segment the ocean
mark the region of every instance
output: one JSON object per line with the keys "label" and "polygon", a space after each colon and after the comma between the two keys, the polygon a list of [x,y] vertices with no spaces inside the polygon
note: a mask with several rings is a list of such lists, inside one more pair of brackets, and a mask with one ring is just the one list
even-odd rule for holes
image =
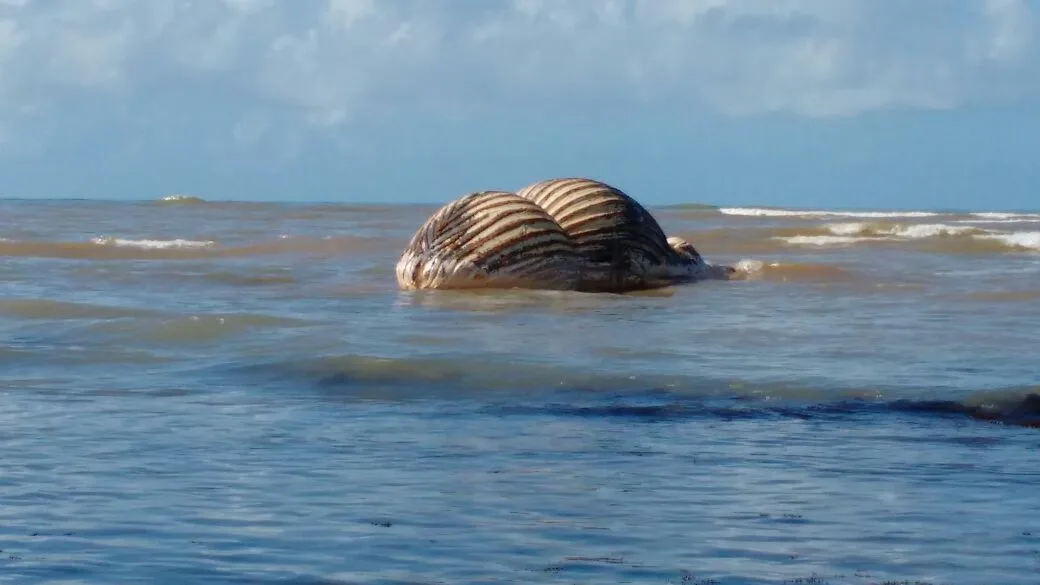
{"label": "ocean", "polygon": [[142,202],[0,200],[0,583],[387,584],[421,583],[950,584],[1030,585],[1040,582],[1040,454],[1040,294],[1040,214],[1023,212],[859,211],[676,206],[651,209],[667,233],[688,238],[708,261],[738,266],[738,278],[623,295],[525,291],[400,293],[393,267],[407,240],[437,206],[221,202],[175,197]]}

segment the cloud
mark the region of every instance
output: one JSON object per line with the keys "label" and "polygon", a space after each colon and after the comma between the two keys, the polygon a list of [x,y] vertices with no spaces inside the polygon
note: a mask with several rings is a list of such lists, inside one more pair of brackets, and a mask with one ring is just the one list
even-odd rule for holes
{"label": "cloud", "polygon": [[91,108],[171,117],[179,108],[213,103],[227,111],[225,133],[243,144],[261,139],[275,120],[313,129],[339,128],[374,112],[416,107],[455,113],[532,106],[564,112],[602,105],[658,104],[735,116],[776,112],[811,117],[849,116],[893,108],[953,108],[970,104],[1036,98],[1040,90],[1037,4],[1023,0],[881,2],[866,0],[206,0],[0,0],[0,127],[11,133],[54,112]]}

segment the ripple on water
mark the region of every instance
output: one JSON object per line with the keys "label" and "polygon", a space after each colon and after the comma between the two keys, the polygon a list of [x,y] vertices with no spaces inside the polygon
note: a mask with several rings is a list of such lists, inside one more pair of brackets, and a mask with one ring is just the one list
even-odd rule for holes
{"label": "ripple on water", "polygon": [[212,342],[267,330],[282,330],[294,328],[313,326],[315,322],[299,319],[260,314],[212,314],[193,315],[152,319],[123,320],[96,325],[90,329],[90,334],[104,335],[125,340],[129,343],[184,344],[188,345]]}
{"label": "ripple on water", "polygon": [[155,311],[125,307],[76,302],[72,302],[44,299],[0,299],[0,315],[18,319],[61,320],[96,319],[116,319],[126,317],[150,316],[162,313]]}
{"label": "ripple on water", "polygon": [[[672,212],[676,234],[690,233],[707,258],[760,259],[763,273],[741,282],[714,282],[639,295],[397,293],[389,270],[410,232],[433,210],[326,205],[0,202],[20,229],[0,236],[47,242],[1,242],[0,303],[0,581],[16,583],[489,583],[817,583],[875,585],[886,582],[1034,584],[1040,567],[1037,430],[1025,426],[1037,412],[1030,299],[993,294],[1037,289],[1036,258],[998,242],[971,243],[974,232],[934,228],[970,217],[891,218],[777,217],[731,219],[716,212]],[[836,247],[794,246],[772,237],[837,236],[826,224],[859,221],[892,223],[850,235],[894,240]],[[212,246],[144,250],[147,241],[215,241]],[[98,233],[124,240],[90,244]]]}

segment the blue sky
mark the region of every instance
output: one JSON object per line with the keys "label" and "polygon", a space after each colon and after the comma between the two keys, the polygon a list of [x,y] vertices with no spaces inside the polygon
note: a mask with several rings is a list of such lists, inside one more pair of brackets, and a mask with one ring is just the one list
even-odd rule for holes
{"label": "blue sky", "polygon": [[151,199],[170,193],[189,193],[212,199],[441,202],[473,189],[513,189],[550,176],[592,176],[614,183],[648,204],[703,202],[731,205],[996,209],[1040,208],[1040,2],[1015,0],[0,0],[0,196]]}

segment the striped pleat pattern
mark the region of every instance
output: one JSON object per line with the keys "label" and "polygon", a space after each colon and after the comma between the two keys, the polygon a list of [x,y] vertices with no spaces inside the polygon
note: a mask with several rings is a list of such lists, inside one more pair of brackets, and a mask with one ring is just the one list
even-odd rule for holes
{"label": "striped pleat pattern", "polygon": [[498,191],[483,191],[466,195],[444,205],[422,225],[410,241],[396,266],[396,280],[402,289],[526,288],[574,290],[580,282],[581,259],[573,242],[547,212],[536,204],[513,193]]}
{"label": "striped pleat pattern", "polygon": [[586,265],[579,289],[591,291],[622,291],[663,286],[692,274],[691,261],[673,249],[654,217],[634,199],[615,187],[588,178],[558,178],[542,181],[525,187],[516,193],[545,210],[574,242]]}

